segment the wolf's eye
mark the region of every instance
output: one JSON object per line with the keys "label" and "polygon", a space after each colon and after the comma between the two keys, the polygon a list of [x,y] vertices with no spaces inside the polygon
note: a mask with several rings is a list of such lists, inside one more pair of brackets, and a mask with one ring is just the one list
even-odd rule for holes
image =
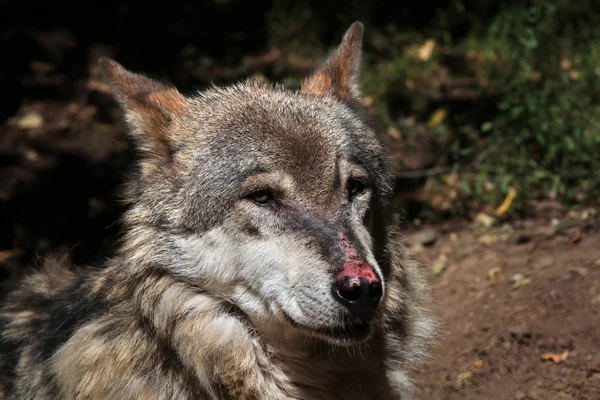
{"label": "wolf's eye", "polygon": [[265,205],[274,198],[270,191],[265,189],[260,189],[262,190],[257,190],[251,193],[250,192],[249,198],[255,203],[259,205]]}
{"label": "wolf's eye", "polygon": [[364,192],[366,188],[366,185],[361,181],[357,179],[351,179],[348,183],[348,190],[350,198],[356,197],[357,196]]}

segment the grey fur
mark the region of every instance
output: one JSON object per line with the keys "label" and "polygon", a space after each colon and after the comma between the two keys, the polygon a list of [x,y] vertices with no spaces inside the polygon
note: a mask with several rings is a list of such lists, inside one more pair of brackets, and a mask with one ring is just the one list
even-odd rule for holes
{"label": "grey fur", "polygon": [[[141,159],[127,194],[131,207],[125,217],[127,227],[119,253],[101,270],[72,271],[65,260],[49,260],[42,270],[26,278],[0,307],[0,399],[332,399],[409,399],[412,387],[405,369],[424,360],[433,331],[433,321],[427,314],[427,286],[418,265],[408,257],[389,211],[390,184],[383,147],[361,109],[357,78],[363,25],[355,22],[338,48],[298,91],[246,82],[224,88],[213,88],[187,99],[169,86],[128,71],[110,59],[100,61],[106,77],[122,107]],[[339,243],[342,233],[382,278],[384,295],[375,315],[369,317],[370,334],[360,341],[336,336],[333,328],[348,322],[347,310],[332,298],[331,285],[344,259]],[[262,206],[251,200],[263,188],[274,196]],[[351,196],[347,187],[353,178],[365,184],[365,190]]]}

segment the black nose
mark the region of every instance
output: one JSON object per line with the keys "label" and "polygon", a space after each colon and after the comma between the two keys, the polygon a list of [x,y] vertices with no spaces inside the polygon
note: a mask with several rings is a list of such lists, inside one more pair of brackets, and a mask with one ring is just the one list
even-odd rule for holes
{"label": "black nose", "polygon": [[377,280],[370,282],[367,278],[356,276],[346,276],[334,282],[333,289],[333,294],[335,299],[349,309],[353,313],[361,313],[374,311],[378,305],[382,295],[382,287],[381,282]]}

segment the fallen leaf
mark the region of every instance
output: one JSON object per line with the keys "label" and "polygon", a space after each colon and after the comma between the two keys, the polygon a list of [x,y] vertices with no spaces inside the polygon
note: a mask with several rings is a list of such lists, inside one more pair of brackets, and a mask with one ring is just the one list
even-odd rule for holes
{"label": "fallen leaf", "polygon": [[474,367],[479,369],[483,367],[483,362],[482,360],[478,360],[474,362]]}
{"label": "fallen leaf", "polygon": [[560,222],[555,225],[554,231],[555,233],[559,233],[573,225],[573,221],[571,221],[567,220],[567,221]]}
{"label": "fallen leaf", "polygon": [[511,187],[512,188],[509,188],[508,192],[503,202],[496,210],[496,216],[500,217],[501,216],[505,214],[510,208],[513,202],[516,197],[517,193],[515,189]]}
{"label": "fallen leaf", "polygon": [[387,128],[387,134],[394,139],[398,140],[401,139],[401,134],[399,130],[391,126]]}
{"label": "fallen leaf", "polygon": [[584,210],[581,214],[580,218],[583,220],[586,220],[596,215],[597,213],[597,212],[594,208],[591,208]]}
{"label": "fallen leaf", "polygon": [[481,212],[476,215],[475,220],[476,223],[488,228],[492,227],[496,221],[496,218],[482,212]]}
{"label": "fallen leaf", "polygon": [[482,235],[478,240],[479,243],[486,245],[497,243],[505,242],[511,238],[513,234],[513,232],[509,230],[505,230],[499,232]]}
{"label": "fallen leaf", "polygon": [[531,278],[523,278],[514,282],[512,289],[515,290],[528,285],[531,283]]}
{"label": "fallen leaf", "polygon": [[375,95],[371,95],[366,97],[365,97],[363,101],[363,105],[366,107],[369,107],[375,103],[377,97]]}
{"label": "fallen leaf", "polygon": [[471,372],[464,372],[460,374],[459,374],[457,379],[457,383],[459,387],[463,387],[470,386],[472,383],[473,377],[473,373]]}
{"label": "fallen leaf", "polygon": [[417,50],[417,54],[418,58],[422,61],[427,61],[431,56],[436,44],[435,45],[435,41],[432,39],[427,39],[421,47]]}
{"label": "fallen leaf", "polygon": [[443,108],[437,108],[432,114],[428,122],[429,127],[434,127],[439,125],[440,124],[446,119],[447,115],[447,109]]}
{"label": "fallen leaf", "polygon": [[22,129],[27,129],[38,128],[42,126],[44,122],[43,117],[38,113],[34,111],[27,112],[27,114],[17,121],[16,126]]}
{"label": "fallen leaf", "polygon": [[488,279],[491,280],[497,280],[499,277],[502,270],[500,267],[494,267],[496,268],[491,268],[488,272]]}
{"label": "fallen leaf", "polygon": [[573,236],[569,241],[570,244],[575,244],[581,241],[584,237],[584,235],[580,232],[579,232]]}
{"label": "fallen leaf", "polygon": [[554,353],[545,353],[541,355],[541,360],[546,361],[551,360],[553,363],[558,364],[562,362],[567,359],[569,353],[568,351],[564,351],[564,352],[560,354]]}
{"label": "fallen leaf", "polygon": [[447,257],[445,254],[441,254],[438,258],[433,264],[431,268],[434,275],[439,275],[446,269],[447,263]]}

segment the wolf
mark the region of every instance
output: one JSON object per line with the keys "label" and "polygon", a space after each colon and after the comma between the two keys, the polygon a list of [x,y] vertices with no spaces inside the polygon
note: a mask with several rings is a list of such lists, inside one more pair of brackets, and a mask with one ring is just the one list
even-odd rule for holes
{"label": "wolf", "polygon": [[358,83],[364,27],[357,21],[346,32],[340,45],[296,89],[247,81],[224,87],[212,87],[194,95],[183,96],[174,86],[127,69],[108,57],[98,62],[121,108],[138,156],[125,194],[130,206],[124,217],[124,232],[116,254],[101,268],[75,268],[64,258],[51,258],[4,296],[0,312],[0,399],[261,399],[272,400],[299,399],[408,399],[415,393],[406,369],[424,360],[434,333],[434,320],[429,316],[427,279],[403,245],[390,208],[391,180],[383,147],[364,108]]}

